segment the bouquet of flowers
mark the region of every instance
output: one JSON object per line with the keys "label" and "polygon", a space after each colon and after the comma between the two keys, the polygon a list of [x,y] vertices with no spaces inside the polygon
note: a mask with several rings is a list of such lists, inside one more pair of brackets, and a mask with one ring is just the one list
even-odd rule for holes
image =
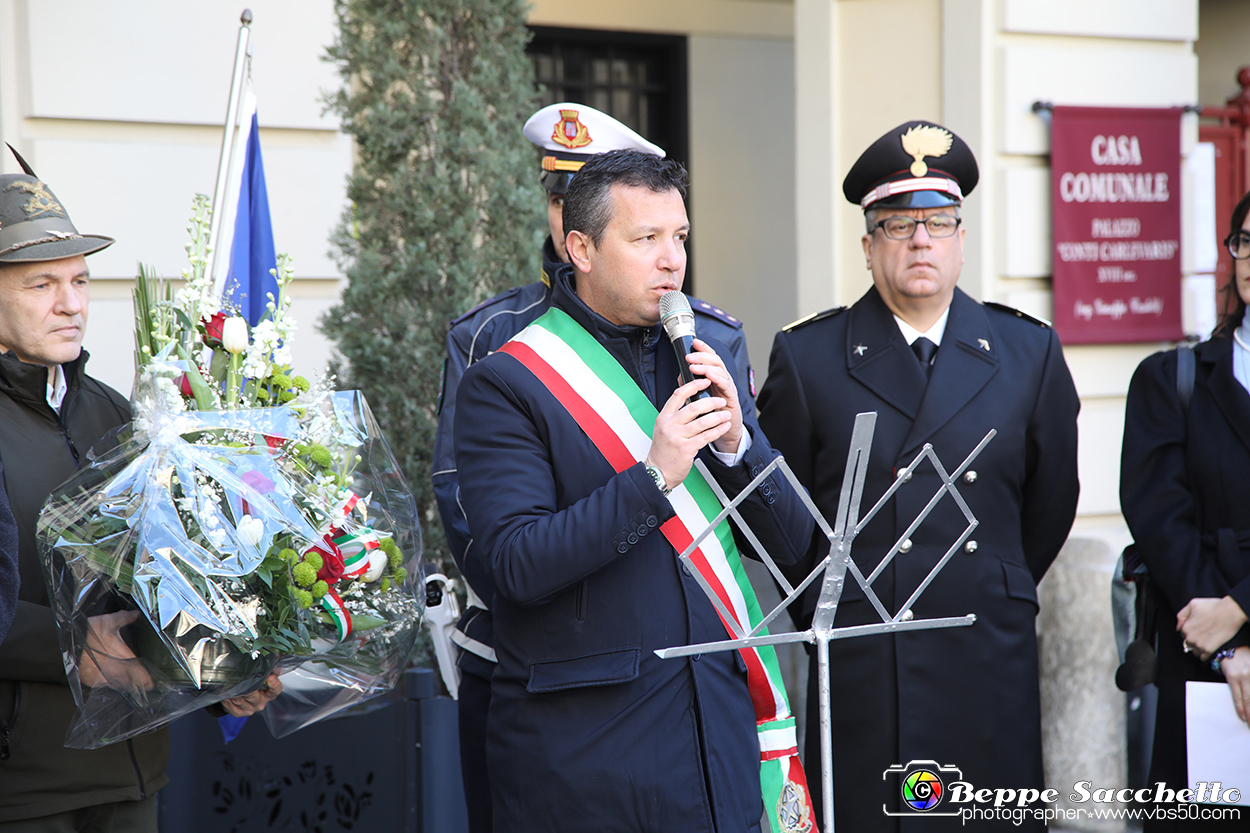
{"label": "bouquet of flowers", "polygon": [[[81,714],[66,744],[90,749],[150,730],[190,711],[254,690],[275,670],[283,675],[283,692],[263,713],[276,737],[393,688],[413,652],[424,607],[415,501],[362,395],[292,375],[289,258],[280,256],[267,316],[249,332],[247,321],[223,308],[206,268],[208,213],[206,197],[198,196],[192,221],[189,268],[180,290],[142,270],[135,290],[137,374],[131,423],[104,454],[97,446],[89,464],[50,497],[39,518],[39,538],[65,662]],[[107,681],[87,688],[78,672],[89,661]]]}

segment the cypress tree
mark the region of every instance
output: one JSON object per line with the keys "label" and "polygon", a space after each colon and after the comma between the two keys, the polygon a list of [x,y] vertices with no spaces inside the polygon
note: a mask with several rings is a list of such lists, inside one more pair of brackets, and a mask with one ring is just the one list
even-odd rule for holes
{"label": "cypress tree", "polygon": [[532,68],[524,52],[529,35],[524,23],[528,4],[522,0],[335,0],[339,34],[327,57],[338,65],[344,86],[326,100],[355,142],[356,159],[348,187],[349,206],[333,239],[338,261],[349,281],[340,301],[321,321],[321,329],[335,341],[343,360],[335,369],[343,385],[363,390],[414,492],[425,537],[425,555],[445,572],[452,569],[431,486],[431,462],[448,323],[486,297],[537,277],[545,219],[532,146],[521,135],[521,126],[536,107],[537,95]]}

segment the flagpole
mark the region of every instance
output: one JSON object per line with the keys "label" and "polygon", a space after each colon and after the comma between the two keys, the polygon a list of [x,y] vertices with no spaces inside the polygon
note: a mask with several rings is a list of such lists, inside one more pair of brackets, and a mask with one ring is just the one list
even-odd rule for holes
{"label": "flagpole", "polygon": [[239,127],[239,112],[242,88],[249,55],[250,27],[253,17],[251,9],[244,9],[241,15],[233,76],[228,102],[217,176],[213,199],[206,268],[206,274],[212,274],[214,255],[219,247],[222,230],[220,207],[227,187],[230,169],[234,161],[236,146],[235,137]]}

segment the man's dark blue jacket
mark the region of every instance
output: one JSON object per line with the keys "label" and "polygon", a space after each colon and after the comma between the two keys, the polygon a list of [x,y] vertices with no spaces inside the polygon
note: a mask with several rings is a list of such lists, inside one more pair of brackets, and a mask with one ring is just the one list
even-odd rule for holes
{"label": "man's dark blue jacket", "polygon": [[[735,651],[661,661],[653,652],[660,648],[727,638],[716,612],[658,528],[675,513],[640,462],[617,474],[566,411],[531,373],[510,355],[496,352],[468,369],[458,392],[455,438],[462,496],[474,538],[467,556],[489,574],[493,583],[498,665],[492,683],[488,746],[495,824],[511,831],[755,831],[762,817],[757,733],[743,664]],[[678,362],[659,328],[617,327],[593,312],[574,295],[568,271],[559,273],[552,301],[596,337],[660,409],[678,385]],[[788,564],[804,553],[814,523],[784,478],[774,474],[739,509],[774,558]],[[727,493],[736,495],[776,455],[751,415],[744,421],[754,440],[742,464],[724,467],[705,449],[699,454]],[[749,392],[738,391],[746,414]],[[720,355],[724,345],[708,341]]]}

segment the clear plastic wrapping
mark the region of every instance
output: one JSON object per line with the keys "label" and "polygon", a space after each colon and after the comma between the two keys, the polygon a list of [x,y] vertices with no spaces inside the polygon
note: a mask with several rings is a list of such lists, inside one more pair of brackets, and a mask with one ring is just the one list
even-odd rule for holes
{"label": "clear plastic wrapping", "polygon": [[424,609],[420,536],[415,501],[362,395],[357,391],[307,393],[285,404],[251,409],[187,410],[179,386],[196,367],[189,361],[158,357],[146,365],[136,386],[133,423],[48,499],[39,519],[39,539],[65,666],[81,714],[66,739],[70,747],[95,748],[150,730],[186,713],[259,688],[273,670],[282,675],[284,691],[263,713],[277,737],[393,688],[413,652]]}

